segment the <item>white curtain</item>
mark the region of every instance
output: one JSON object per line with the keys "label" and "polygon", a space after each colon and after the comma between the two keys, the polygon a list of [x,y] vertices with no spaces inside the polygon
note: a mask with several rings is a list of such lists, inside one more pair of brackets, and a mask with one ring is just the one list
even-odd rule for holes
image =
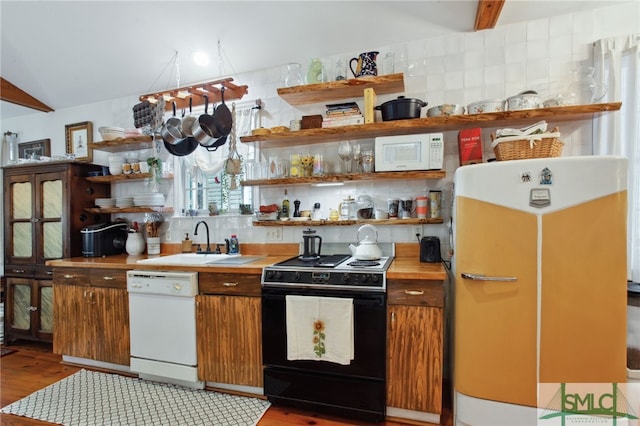
{"label": "white curtain", "polygon": [[628,278],[640,283],[640,50],[639,46],[640,34],[616,37],[599,40],[594,45],[594,60],[597,77],[609,87],[604,102],[622,101],[621,111],[604,114],[596,119],[594,127],[594,140],[593,153],[599,155],[617,155],[627,157],[629,161],[628,204],[628,239],[627,246],[628,268]]}

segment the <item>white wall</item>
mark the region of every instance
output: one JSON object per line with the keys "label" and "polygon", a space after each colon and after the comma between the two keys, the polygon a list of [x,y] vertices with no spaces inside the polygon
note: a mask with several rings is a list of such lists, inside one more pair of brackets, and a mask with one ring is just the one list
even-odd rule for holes
{"label": "white wall", "polygon": [[[462,33],[429,39],[413,40],[401,45],[379,47],[381,59],[389,50],[396,53],[396,70],[405,72],[405,95],[427,101],[431,107],[443,103],[467,104],[484,99],[505,98],[530,88],[548,96],[568,84],[569,69],[592,64],[592,43],[600,38],[637,32],[640,27],[640,3],[634,2],[591,11],[514,24],[474,33]],[[132,127],[132,106],[138,102],[136,96],[122,98],[58,111],[2,120],[1,131],[18,132],[20,142],[48,138],[52,140],[52,155],[62,155],[64,151],[64,125],[80,121],[92,121],[94,126],[94,140],[100,139],[96,129],[103,125]],[[374,181],[322,189],[303,185],[288,186],[289,200],[300,199],[304,208],[309,208],[318,200],[326,213],[348,195],[356,195],[366,192],[374,196],[376,207],[384,207],[388,196],[421,194],[430,189],[445,189],[443,216],[450,217],[450,187],[457,164],[457,131],[445,132],[445,158],[446,180],[399,182]],[[311,113],[323,113],[324,105],[309,105],[299,109],[293,108],[277,96],[276,89],[283,86],[284,66],[232,76],[237,83],[249,85],[249,94],[245,99],[263,99],[265,109],[262,114],[262,127],[288,124],[289,120]],[[251,227],[251,217],[234,215],[216,217],[174,218],[164,223],[166,241],[179,241],[186,232],[192,233],[197,220],[206,219],[212,229],[213,240],[220,241],[236,232],[241,242],[263,242],[271,228]],[[591,122],[561,123],[560,128],[565,145],[563,155],[587,155],[591,153]],[[388,226],[379,228],[380,241],[415,241],[414,226]],[[326,241],[355,241],[357,227],[322,227],[318,231]],[[258,200],[254,205],[280,203],[284,187],[266,187],[253,192]],[[424,225],[421,234],[441,236],[445,253],[448,243],[446,225]],[[300,148],[313,152],[324,152],[326,158],[337,158],[335,144],[324,144]],[[283,227],[282,232],[284,242],[300,242],[302,227]],[[496,129],[485,129],[483,133],[486,159],[493,157],[490,147],[490,133]],[[144,191],[140,183],[126,188],[117,185],[117,193]],[[106,154],[94,152],[94,162],[106,165]],[[341,52],[336,48],[336,56],[352,57],[358,52]],[[395,98],[398,94],[379,97],[378,103]],[[322,58],[330,70],[334,58]],[[173,199],[170,185],[164,184],[163,189]],[[360,140],[361,145],[373,144],[373,140]],[[399,62],[402,55],[406,60],[405,67]],[[141,220],[134,215],[124,215],[133,220]],[[286,149],[275,154],[285,155]]]}

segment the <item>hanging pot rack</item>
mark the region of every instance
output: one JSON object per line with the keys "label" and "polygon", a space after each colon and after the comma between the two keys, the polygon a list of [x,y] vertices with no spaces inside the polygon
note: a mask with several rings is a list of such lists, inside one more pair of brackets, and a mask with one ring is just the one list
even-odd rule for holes
{"label": "hanging pot rack", "polygon": [[148,101],[155,104],[161,97],[164,97],[166,111],[172,110],[172,103],[175,102],[178,109],[189,109],[189,98],[192,98],[192,107],[204,105],[206,95],[211,103],[216,103],[221,101],[221,88],[224,87],[224,96],[225,102],[230,100],[241,99],[244,95],[248,93],[248,85],[239,86],[233,83],[233,78],[229,78],[220,79],[196,84],[164,91],[139,96],[139,101]]}

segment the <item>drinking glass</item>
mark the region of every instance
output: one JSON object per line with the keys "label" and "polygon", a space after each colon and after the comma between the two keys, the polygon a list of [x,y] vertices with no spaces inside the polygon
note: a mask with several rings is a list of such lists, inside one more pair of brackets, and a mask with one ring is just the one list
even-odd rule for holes
{"label": "drinking glass", "polygon": [[350,141],[339,141],[338,152],[339,157],[343,160],[344,164],[345,172],[347,173],[351,173],[351,168],[353,153],[352,147]]}
{"label": "drinking glass", "polygon": [[297,86],[303,84],[303,81],[301,69],[301,65],[298,63],[289,63],[287,66],[287,70],[285,78],[285,86],[288,87]]}

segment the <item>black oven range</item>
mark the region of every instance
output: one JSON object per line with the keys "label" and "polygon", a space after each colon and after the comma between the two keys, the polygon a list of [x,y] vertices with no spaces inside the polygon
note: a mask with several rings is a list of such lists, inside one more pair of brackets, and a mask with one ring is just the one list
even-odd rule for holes
{"label": "black oven range", "polygon": [[[386,271],[393,258],[384,257],[376,261],[360,262],[348,255],[321,255],[313,261],[301,260],[298,256],[264,268],[262,275],[262,331],[264,378],[264,393],[272,403],[373,422],[383,421],[385,417],[386,393]],[[331,346],[338,347],[346,341],[351,356],[344,359],[331,357]],[[346,339],[334,338],[346,333]]]}

